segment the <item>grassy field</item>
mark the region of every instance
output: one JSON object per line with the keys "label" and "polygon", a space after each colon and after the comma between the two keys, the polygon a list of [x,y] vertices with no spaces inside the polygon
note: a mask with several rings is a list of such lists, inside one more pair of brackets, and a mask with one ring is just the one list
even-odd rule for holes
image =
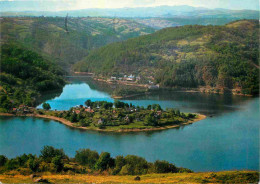
{"label": "grassy field", "polygon": [[[156,174],[140,175],[140,181],[134,181],[135,176],[117,176],[97,175],[99,176],[91,175],[81,175],[83,174],[70,175],[64,174],[66,175],[58,174],[53,175],[49,173],[45,173],[41,175],[42,178],[47,180],[52,183],[112,183],[186,183],[190,183],[188,184],[195,183],[244,183],[242,184],[251,183],[258,183],[259,179],[259,172],[253,171],[225,171],[221,172],[217,172],[189,173],[161,174]],[[16,175],[16,173],[11,173],[8,175],[0,175],[0,181],[3,183],[31,183],[33,180],[28,176],[20,175]]]}

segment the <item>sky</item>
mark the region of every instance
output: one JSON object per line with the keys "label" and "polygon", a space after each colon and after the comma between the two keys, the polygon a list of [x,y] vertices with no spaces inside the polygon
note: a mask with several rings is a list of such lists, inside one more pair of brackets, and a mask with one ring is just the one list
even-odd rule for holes
{"label": "sky", "polygon": [[187,5],[197,7],[202,7],[214,9],[215,8],[222,8],[239,10],[240,9],[244,9],[259,10],[259,0],[0,0],[0,12],[7,11],[53,11],[72,10],[94,8],[122,8],[127,7],[131,8],[138,7],[150,7],[166,5],[170,6]]}

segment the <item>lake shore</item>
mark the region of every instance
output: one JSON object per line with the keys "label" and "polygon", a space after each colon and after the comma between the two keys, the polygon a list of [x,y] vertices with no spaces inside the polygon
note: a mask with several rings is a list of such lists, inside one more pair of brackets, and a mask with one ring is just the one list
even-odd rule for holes
{"label": "lake shore", "polygon": [[122,129],[118,130],[104,129],[95,128],[91,127],[87,127],[75,126],[75,124],[63,118],[61,118],[53,116],[36,114],[17,114],[19,115],[8,113],[0,113],[0,116],[8,116],[32,117],[49,119],[60,122],[61,123],[65,125],[70,127],[75,128],[86,130],[91,130],[103,132],[134,132],[153,131],[163,130],[167,129],[176,128],[187,125],[192,124],[196,122],[200,121],[206,118],[206,116],[201,114],[197,114],[197,117],[194,119],[184,123],[181,123],[177,125],[173,125],[161,127],[145,128]]}
{"label": "lake shore", "polygon": [[[254,95],[248,94],[244,94],[242,93],[242,89],[235,89],[237,88],[232,89],[222,88],[206,86],[198,86],[200,87],[195,88],[171,87],[161,87],[158,89],[165,90],[170,90],[175,92],[179,92],[198,93],[217,94],[231,93],[232,95],[243,96],[251,97]],[[112,81],[107,79],[92,77],[94,81],[95,80],[100,82],[104,82],[108,84],[118,84],[128,86],[133,86],[138,87],[149,88],[150,85],[146,84],[141,84],[134,82],[123,81],[115,80],[117,81]],[[133,96],[137,96],[140,94],[132,94],[134,95],[118,96],[111,96],[116,99],[124,98],[128,98],[128,96],[132,97]]]}

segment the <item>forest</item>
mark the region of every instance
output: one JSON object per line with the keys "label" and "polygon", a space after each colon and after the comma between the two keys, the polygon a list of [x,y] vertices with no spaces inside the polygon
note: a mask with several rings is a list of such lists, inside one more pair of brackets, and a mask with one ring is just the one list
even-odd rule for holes
{"label": "forest", "polygon": [[1,68],[0,83],[0,111],[8,111],[12,108],[17,107],[22,104],[29,106],[35,106],[38,98],[41,93],[52,90],[61,90],[65,84],[65,82],[63,78],[64,72],[61,68],[51,61],[48,60],[36,53],[30,50],[25,48],[21,45],[16,43],[11,43],[7,44],[3,44],[1,47],[1,59],[0,64]]}
{"label": "forest", "polygon": [[257,95],[259,91],[259,57],[258,53],[259,43],[259,22],[256,20],[240,20],[221,26],[210,26],[191,25],[179,27],[162,29],[152,34],[130,39],[126,41],[110,44],[99,49],[94,50],[86,57],[81,61],[74,65],[74,71],[83,71],[92,72],[99,76],[119,76],[123,74],[130,74],[139,75],[143,78],[153,77],[155,83],[160,84],[161,87],[168,87],[172,88],[176,87],[191,88],[205,87],[225,89],[236,89],[237,93],[246,94]]}
{"label": "forest", "polygon": [[84,17],[68,17],[66,27],[65,25],[65,17],[42,17],[2,17],[0,33],[2,42],[8,43],[14,41],[18,42],[30,49],[42,55],[43,55],[56,62],[62,67],[69,70],[70,65],[82,59],[83,57],[88,55],[89,51],[111,43],[154,32],[154,29],[130,20],[115,18]]}

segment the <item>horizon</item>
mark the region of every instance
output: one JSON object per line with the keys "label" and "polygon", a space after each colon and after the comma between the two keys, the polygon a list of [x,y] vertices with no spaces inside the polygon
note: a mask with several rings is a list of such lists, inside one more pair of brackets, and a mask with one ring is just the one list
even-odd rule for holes
{"label": "horizon", "polygon": [[188,0],[184,2],[180,0],[170,1],[172,0],[127,0],[123,2],[119,0],[98,0],[94,2],[88,0],[84,1],[78,0],[74,0],[70,1],[66,0],[50,0],[46,1],[34,0],[26,1],[28,0],[0,0],[1,12],[19,12],[32,11],[39,12],[43,11],[50,12],[86,10],[101,9],[122,9],[145,8],[162,7],[166,6],[170,7],[187,6],[196,8],[200,8],[212,10],[217,9],[240,10],[252,10],[259,11],[259,4],[258,0],[249,0],[246,2],[241,2],[244,0],[230,0],[229,2],[225,2],[225,0],[214,0],[216,1],[211,0],[205,1],[207,0],[199,0],[195,2],[195,0]]}

